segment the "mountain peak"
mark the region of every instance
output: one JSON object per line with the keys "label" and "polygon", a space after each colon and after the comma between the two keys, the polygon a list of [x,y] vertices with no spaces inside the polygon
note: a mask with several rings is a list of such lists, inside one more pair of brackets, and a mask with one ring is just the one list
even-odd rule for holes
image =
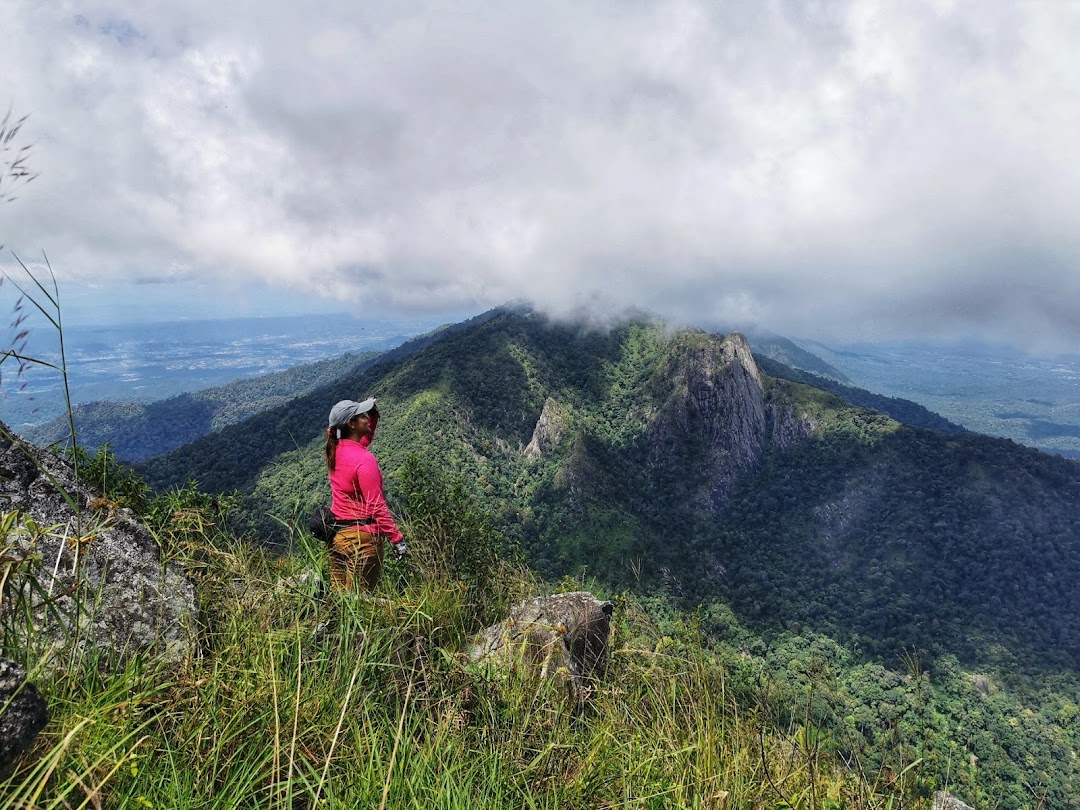
{"label": "mountain peak", "polygon": [[[755,469],[760,463],[769,443],[769,425],[777,421],[777,415],[766,408],[762,377],[745,336],[737,332],[722,336],[698,332],[686,332],[674,341],[667,361],[662,367],[659,379],[668,389],[652,431],[651,462],[658,468],[669,468],[673,475],[685,464],[688,449],[694,457],[693,466],[706,472],[697,501],[708,508],[715,508],[726,499],[735,476],[741,470]],[[785,422],[790,422],[789,414],[780,414]]]}
{"label": "mountain peak", "polygon": [[756,382],[758,387],[762,386],[761,373],[753,356],[748,340],[741,332],[730,332],[721,343],[721,347],[724,351],[725,357],[729,357],[731,362],[737,361]]}

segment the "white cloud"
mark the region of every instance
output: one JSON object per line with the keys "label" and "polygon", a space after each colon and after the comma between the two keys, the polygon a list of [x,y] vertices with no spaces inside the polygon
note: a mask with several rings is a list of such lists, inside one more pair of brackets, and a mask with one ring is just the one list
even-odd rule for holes
{"label": "white cloud", "polygon": [[678,319],[757,320],[781,333],[863,336],[917,330],[948,334],[1003,332],[1075,344],[1080,326],[1061,301],[1078,300],[1080,164],[1072,156],[1080,131],[1080,6],[1065,3],[672,2],[507,4],[353,3],[9,3],[0,66],[18,112],[29,112],[39,178],[22,199],[0,211],[0,240],[26,252],[43,246],[71,278],[166,277],[177,266],[205,278],[260,281],[357,300],[359,306],[433,310],[478,307],[524,297],[558,312],[593,303],[651,308]]}

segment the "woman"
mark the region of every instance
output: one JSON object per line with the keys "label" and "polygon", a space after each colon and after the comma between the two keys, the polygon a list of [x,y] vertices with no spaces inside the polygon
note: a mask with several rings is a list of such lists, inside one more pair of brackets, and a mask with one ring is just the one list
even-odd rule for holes
{"label": "woman", "polygon": [[326,460],[332,497],[331,511],[339,523],[346,524],[335,535],[330,545],[331,583],[336,590],[374,589],[380,577],[384,536],[392,544],[398,560],[405,555],[406,545],[385,501],[382,474],[375,457],[368,449],[380,417],[373,397],[361,402],[343,400],[334,405],[330,413],[326,445]]}

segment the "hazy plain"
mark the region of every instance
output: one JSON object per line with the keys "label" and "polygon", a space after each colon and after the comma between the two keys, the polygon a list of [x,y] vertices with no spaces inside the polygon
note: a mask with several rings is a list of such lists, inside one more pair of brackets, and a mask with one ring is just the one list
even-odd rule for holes
{"label": "hazy plain", "polygon": [[[75,404],[97,401],[147,402],[214,386],[352,352],[388,349],[442,324],[437,319],[362,320],[347,314],[329,314],[221,320],[185,320],[173,322],[71,327],[65,330],[65,345],[72,399]],[[63,412],[65,406],[60,375],[45,367],[29,366],[21,376],[5,366],[0,418],[17,429],[46,422]],[[59,355],[55,333],[44,329],[32,330],[26,353],[55,363]]]}
{"label": "hazy plain", "polygon": [[1007,438],[1048,451],[1080,459],[1080,355],[1034,356],[1007,346],[976,343],[937,344],[917,342],[904,342],[826,346],[819,342],[803,340],[798,343],[847,375],[858,386],[882,394],[912,400],[973,431]]}

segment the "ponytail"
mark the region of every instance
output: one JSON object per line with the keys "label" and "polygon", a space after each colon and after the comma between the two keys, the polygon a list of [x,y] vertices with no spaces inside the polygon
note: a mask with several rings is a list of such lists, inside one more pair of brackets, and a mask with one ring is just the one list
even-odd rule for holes
{"label": "ponytail", "polygon": [[338,431],[332,428],[327,428],[327,440],[325,446],[326,463],[328,472],[333,472],[335,468],[336,455],[336,451],[339,439],[338,435]]}

